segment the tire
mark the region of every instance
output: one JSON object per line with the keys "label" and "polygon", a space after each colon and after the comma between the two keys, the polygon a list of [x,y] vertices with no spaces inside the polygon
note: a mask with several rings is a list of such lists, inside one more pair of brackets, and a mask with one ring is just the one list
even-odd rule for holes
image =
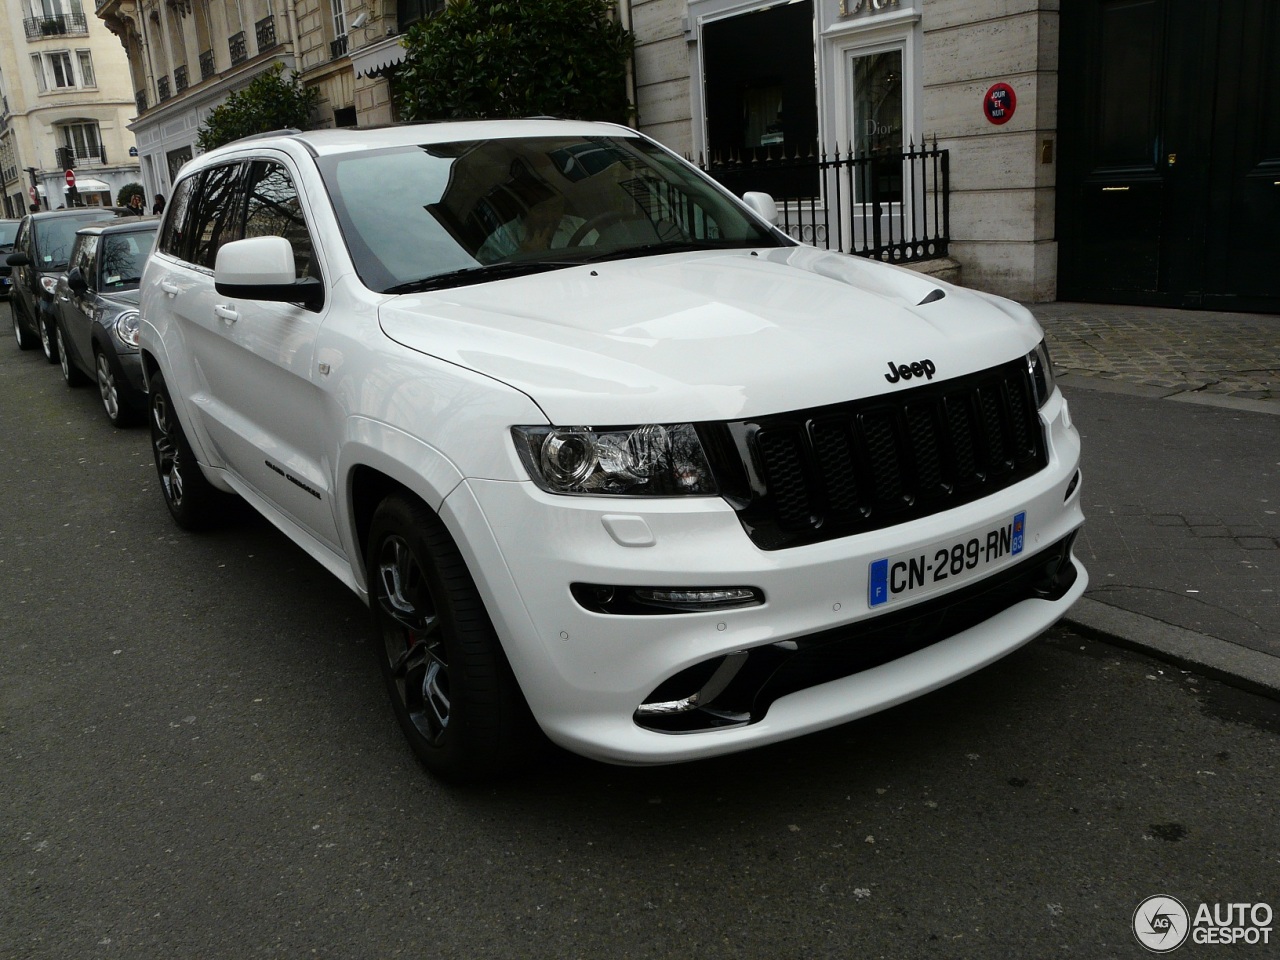
{"label": "tire", "polygon": [[152,449],[164,501],[175,522],[184,529],[195,530],[209,528],[219,516],[226,496],[212,486],[202,472],[182,429],[162,375],[157,371],[151,375],[148,408]]}
{"label": "tire", "polygon": [[107,419],[116,427],[132,426],[139,421],[139,410],[123,397],[120,387],[123,378],[108,355],[103,350],[94,348],[95,379]]}
{"label": "tire", "polygon": [[17,293],[11,293],[10,306],[14,335],[19,349],[24,351],[33,349],[37,344],[37,339],[22,324],[16,301]]}
{"label": "tire", "polygon": [[453,783],[490,779],[515,771],[528,760],[539,734],[466,565],[441,520],[421,502],[396,494],[383,501],[373,515],[368,542],[367,564],[375,648],[397,719],[416,756],[430,772]]}
{"label": "tire", "polygon": [[45,318],[37,316],[36,324],[39,334],[41,347],[46,360],[50,364],[59,364],[59,357],[57,344],[56,333],[52,326]]}
{"label": "tire", "polygon": [[60,323],[55,325],[55,341],[61,369],[64,380],[69,387],[80,387],[89,381],[70,357],[66,346],[67,339]]}

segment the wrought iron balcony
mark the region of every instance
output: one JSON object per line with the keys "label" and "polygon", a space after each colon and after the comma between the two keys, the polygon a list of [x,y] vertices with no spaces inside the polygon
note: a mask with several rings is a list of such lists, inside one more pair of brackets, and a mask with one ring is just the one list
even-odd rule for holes
{"label": "wrought iron balcony", "polygon": [[138,114],[142,114],[146,111],[148,104],[146,91],[138,91],[135,95],[135,102]]}
{"label": "wrought iron balcony", "polygon": [[268,16],[256,22],[255,27],[258,53],[263,53],[277,45],[274,16]]}
{"label": "wrought iron balcony", "polygon": [[347,54],[349,39],[347,34],[342,34],[334,40],[330,42],[331,54],[331,59],[336,59]]}
{"label": "wrought iron balcony", "polygon": [[189,85],[188,74],[188,69],[186,65],[182,65],[174,68],[174,85],[176,93],[180,93],[187,89]]}
{"label": "wrought iron balcony", "polygon": [[199,56],[199,62],[201,77],[201,81],[206,80],[213,76],[216,71],[214,53],[212,49],[202,52]]}
{"label": "wrought iron balcony", "polygon": [[[93,152],[87,152],[73,151],[72,154],[74,161],[72,165],[76,168],[82,168],[106,165],[108,161],[106,150],[104,145],[99,145],[97,150]],[[69,150],[72,148],[65,148]]]}
{"label": "wrought iron balcony", "polygon": [[231,63],[234,65],[242,63],[247,59],[246,37],[244,31],[240,31],[229,38],[228,44]]}
{"label": "wrought iron balcony", "polygon": [[171,98],[170,82],[168,76],[164,76],[157,79],[158,102],[162,103]]}
{"label": "wrought iron balcony", "polygon": [[87,20],[85,13],[71,13],[30,18],[24,19],[24,31],[28,40],[32,41],[50,37],[88,35]]}

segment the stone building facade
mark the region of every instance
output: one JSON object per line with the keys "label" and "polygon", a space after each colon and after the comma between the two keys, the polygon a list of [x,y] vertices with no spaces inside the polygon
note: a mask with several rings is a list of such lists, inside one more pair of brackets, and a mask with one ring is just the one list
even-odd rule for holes
{"label": "stone building facade", "polygon": [[[46,210],[69,204],[110,205],[124,185],[139,181],[139,167],[128,125],[133,109],[128,63],[117,42],[80,0],[10,0],[1,16],[5,35],[0,41],[0,172],[4,217],[22,216],[34,201]],[[72,167],[76,193],[72,195],[66,173]]]}

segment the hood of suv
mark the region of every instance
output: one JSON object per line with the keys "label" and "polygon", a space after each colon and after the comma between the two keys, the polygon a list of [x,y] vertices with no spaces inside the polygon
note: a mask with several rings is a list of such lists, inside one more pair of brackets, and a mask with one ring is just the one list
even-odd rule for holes
{"label": "hood of suv", "polygon": [[[602,425],[733,419],[807,408],[895,391],[984,369],[1029,352],[1042,336],[1030,313],[1015,304],[934,281],[917,273],[804,247],[668,255],[613,261],[391,299],[379,311],[383,332],[400,344],[505,382],[530,396],[554,423]],[[890,374],[914,363],[918,372],[908,379]]]}

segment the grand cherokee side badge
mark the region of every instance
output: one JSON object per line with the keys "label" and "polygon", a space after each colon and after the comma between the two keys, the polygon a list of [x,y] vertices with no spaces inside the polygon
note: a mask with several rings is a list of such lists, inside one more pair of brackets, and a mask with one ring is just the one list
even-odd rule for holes
{"label": "grand cherokee side badge", "polygon": [[931,380],[936,372],[936,367],[930,359],[924,359],[910,364],[895,365],[892,361],[887,363],[890,372],[884,378],[891,383],[922,377]]}

